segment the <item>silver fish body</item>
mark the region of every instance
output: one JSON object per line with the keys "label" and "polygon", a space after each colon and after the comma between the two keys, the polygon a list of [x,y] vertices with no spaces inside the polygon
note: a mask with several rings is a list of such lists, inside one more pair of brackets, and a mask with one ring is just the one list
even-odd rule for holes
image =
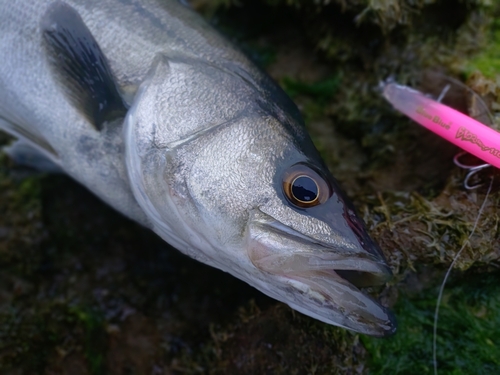
{"label": "silver fish body", "polygon": [[0,0],[0,117],[0,128],[20,139],[6,151],[19,160],[31,152],[74,178],[120,212],[154,231],[165,240],[189,256],[230,273],[297,310],[322,321],[372,335],[382,336],[395,331],[394,319],[387,310],[357,287],[385,283],[391,274],[377,245],[370,239],[362,222],[324,165],[305,130],[297,108],[275,83],[191,10],[174,0],[80,0],[54,1]]}

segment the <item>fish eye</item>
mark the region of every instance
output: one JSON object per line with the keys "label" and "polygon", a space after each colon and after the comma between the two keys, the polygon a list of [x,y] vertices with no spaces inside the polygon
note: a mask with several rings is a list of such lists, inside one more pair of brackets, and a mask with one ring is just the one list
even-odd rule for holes
{"label": "fish eye", "polygon": [[331,188],[326,179],[315,170],[307,165],[303,164],[296,164],[288,169],[283,176],[283,189],[286,196],[291,203],[298,207],[306,208],[315,206],[325,202],[331,195]]}

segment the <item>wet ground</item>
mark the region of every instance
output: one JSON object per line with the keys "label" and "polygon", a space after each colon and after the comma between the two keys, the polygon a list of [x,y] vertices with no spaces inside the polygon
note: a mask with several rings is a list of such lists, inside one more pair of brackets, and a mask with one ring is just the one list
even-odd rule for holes
{"label": "wet ground", "polygon": [[[471,234],[487,189],[470,192],[462,188],[464,173],[451,162],[457,150],[394,112],[381,98],[377,83],[391,75],[403,83],[439,82],[421,77],[424,71],[456,77],[486,96],[491,111],[498,110],[498,89],[490,68],[496,61],[492,51],[496,42],[495,7],[476,2],[453,4],[454,16],[448,16],[451,2],[422,3],[384,2],[378,8],[362,1],[349,3],[290,1],[242,1],[238,3],[199,0],[195,4],[213,23],[243,48],[277,80],[299,105],[314,141],[333,172],[356,205],[385,253],[396,278],[382,290],[372,291],[396,312],[400,327],[395,336],[387,339],[374,339],[320,323],[266,297],[237,279],[181,255],[148,231],[120,216],[75,182],[63,176],[41,174],[13,164],[6,156],[0,156],[0,373],[9,375],[36,374],[432,374],[432,324],[437,292],[447,267]],[[495,185],[473,235],[461,254],[444,295],[439,324],[437,357],[441,374],[500,374],[500,195]]]}

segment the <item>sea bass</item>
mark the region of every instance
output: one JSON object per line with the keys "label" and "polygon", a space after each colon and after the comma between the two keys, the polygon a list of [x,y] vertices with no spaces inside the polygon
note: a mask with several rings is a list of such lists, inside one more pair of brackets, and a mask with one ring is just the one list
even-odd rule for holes
{"label": "sea bass", "polygon": [[192,258],[227,272],[298,311],[327,323],[371,335],[382,336],[395,332],[395,321],[389,311],[358,288],[384,284],[392,276],[379,248],[368,235],[364,224],[322,161],[304,127],[297,107],[271,79],[187,6],[175,0],[0,0],[0,128],[19,139],[5,150],[14,160],[37,167],[65,172],[123,214],[152,230],[167,242]]}

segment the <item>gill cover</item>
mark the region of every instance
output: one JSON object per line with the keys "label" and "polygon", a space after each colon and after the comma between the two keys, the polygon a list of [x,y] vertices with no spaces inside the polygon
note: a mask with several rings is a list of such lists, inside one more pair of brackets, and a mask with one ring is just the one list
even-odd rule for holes
{"label": "gill cover", "polygon": [[185,179],[189,171],[190,161],[196,160],[196,153],[190,156],[185,154],[184,148],[198,139],[227,126],[245,109],[246,105],[243,99],[249,95],[248,88],[240,83],[240,79],[224,70],[201,61],[178,57],[169,57],[158,55],[147,78],[141,85],[125,120],[124,129],[126,149],[126,162],[130,181],[136,199],[151,220],[154,230],[164,239],[185,253],[203,262],[216,266],[205,254],[197,250],[209,239],[200,237],[199,233],[194,233],[190,226],[196,226],[196,223],[190,223],[191,214],[196,216],[197,208],[193,204]]}

